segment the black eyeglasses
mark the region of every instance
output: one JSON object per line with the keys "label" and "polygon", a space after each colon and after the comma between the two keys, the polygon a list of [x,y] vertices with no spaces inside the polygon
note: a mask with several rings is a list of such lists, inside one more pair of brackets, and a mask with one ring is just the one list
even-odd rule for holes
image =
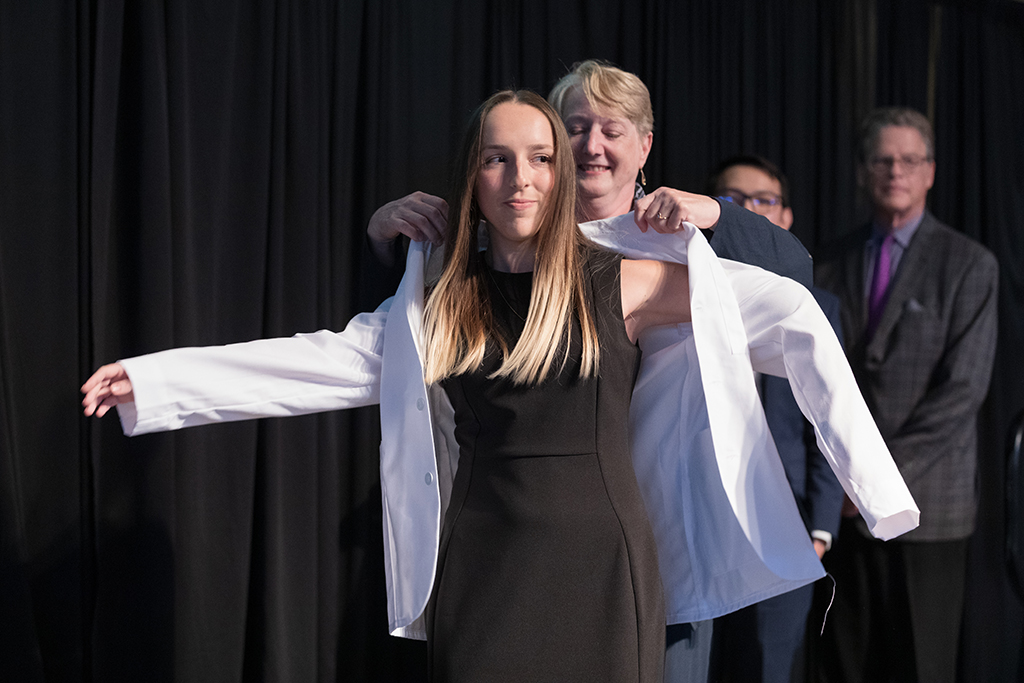
{"label": "black eyeglasses", "polygon": [[755,193],[751,195],[732,189],[726,189],[719,195],[719,199],[742,206],[746,207],[749,200],[752,211],[759,212],[767,211],[774,207],[782,204],[782,199],[781,195],[767,191]]}

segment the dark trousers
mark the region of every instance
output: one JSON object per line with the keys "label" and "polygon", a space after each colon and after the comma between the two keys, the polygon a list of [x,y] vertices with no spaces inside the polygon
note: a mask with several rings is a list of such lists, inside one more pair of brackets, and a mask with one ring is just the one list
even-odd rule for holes
{"label": "dark trousers", "polygon": [[668,625],[666,629],[666,649],[664,679],[665,683],[706,683],[708,679],[708,668],[713,629],[713,619],[699,622]]}
{"label": "dark trousers", "polygon": [[819,680],[825,683],[875,683],[900,682],[955,683],[958,647],[963,608],[968,539],[935,542],[881,541],[869,537],[862,519],[845,519],[837,543],[825,559],[826,568],[836,579],[836,596],[820,643]]}
{"label": "dark trousers", "polygon": [[814,590],[812,584],[777,596],[715,619],[709,681],[716,683],[790,683],[801,653]]}

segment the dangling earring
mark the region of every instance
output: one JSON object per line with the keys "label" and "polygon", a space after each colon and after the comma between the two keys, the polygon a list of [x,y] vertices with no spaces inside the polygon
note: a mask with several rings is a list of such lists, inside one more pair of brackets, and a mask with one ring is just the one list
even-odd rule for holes
{"label": "dangling earring", "polygon": [[642,186],[646,186],[646,180],[643,168],[641,168],[640,171],[641,184]]}

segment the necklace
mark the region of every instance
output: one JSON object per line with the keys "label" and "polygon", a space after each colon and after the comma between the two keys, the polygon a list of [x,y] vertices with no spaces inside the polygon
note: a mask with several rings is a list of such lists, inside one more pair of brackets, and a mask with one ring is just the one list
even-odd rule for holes
{"label": "necklace", "polygon": [[484,267],[490,278],[490,279],[493,284],[495,289],[508,308],[510,310],[521,320],[525,323],[526,322],[526,318],[518,312],[518,311],[509,301],[505,296],[501,288],[493,275],[492,269],[485,264]]}

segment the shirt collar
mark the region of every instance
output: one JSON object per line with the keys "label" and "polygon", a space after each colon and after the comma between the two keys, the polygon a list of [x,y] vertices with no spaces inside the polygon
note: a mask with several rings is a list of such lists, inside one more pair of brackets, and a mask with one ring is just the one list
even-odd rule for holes
{"label": "shirt collar", "polygon": [[[920,226],[923,221],[924,215],[924,211],[910,221],[903,227],[896,230],[892,233],[895,241],[904,249],[908,247],[916,231]],[[873,221],[873,233],[876,243],[880,243],[887,233],[887,230],[876,221]]]}

